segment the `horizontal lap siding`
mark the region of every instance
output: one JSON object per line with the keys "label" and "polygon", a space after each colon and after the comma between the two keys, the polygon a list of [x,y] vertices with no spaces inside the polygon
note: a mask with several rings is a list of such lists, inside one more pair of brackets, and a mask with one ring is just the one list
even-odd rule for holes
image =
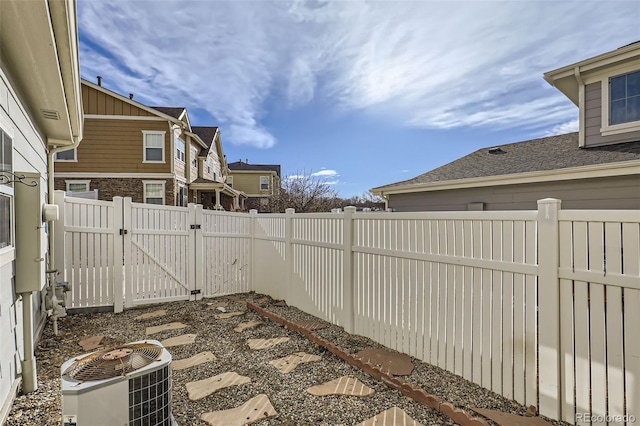
{"label": "horizontal lap siding", "polygon": [[466,211],[468,203],[483,202],[486,210],[532,210],[537,209],[537,200],[545,198],[555,198],[562,199],[562,209],[640,209],[640,190],[638,190],[638,176],[623,176],[617,177],[599,178],[542,183],[538,183],[451,190],[445,191],[436,191],[390,195],[389,206],[396,211]]}
{"label": "horizontal lap siding", "polygon": [[[171,172],[171,162],[174,154],[170,147],[170,135],[167,122],[161,121],[143,121],[109,120],[94,119],[86,118],[85,122],[84,137],[77,150],[77,162],[56,162],[55,166],[56,172],[110,172],[167,173]],[[154,131],[165,131],[165,163],[143,163],[143,130]]]}

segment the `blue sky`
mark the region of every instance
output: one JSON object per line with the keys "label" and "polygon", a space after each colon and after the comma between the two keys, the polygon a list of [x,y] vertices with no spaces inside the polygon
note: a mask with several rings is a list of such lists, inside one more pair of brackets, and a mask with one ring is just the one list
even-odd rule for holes
{"label": "blue sky", "polygon": [[78,0],[81,75],[92,82],[101,74],[104,86],[149,105],[187,106],[192,125],[216,125],[221,128],[224,150],[230,162],[248,158],[250,163],[282,164],[283,175],[317,172],[344,197],[361,194],[370,188],[410,178],[481,148],[576,130],[578,108],[542,79],[542,73],[640,40],[640,1],[450,1],[262,0],[258,1]]}

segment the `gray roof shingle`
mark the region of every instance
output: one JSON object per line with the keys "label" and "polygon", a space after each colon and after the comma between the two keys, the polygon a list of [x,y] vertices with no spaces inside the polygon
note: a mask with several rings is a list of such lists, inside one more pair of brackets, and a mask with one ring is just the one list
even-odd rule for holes
{"label": "gray roof shingle", "polygon": [[[588,148],[580,148],[578,144],[578,133],[576,132],[497,146],[492,148],[483,148],[461,158],[408,180],[398,182],[376,188],[377,189],[390,189],[397,186],[405,186],[483,177],[506,175],[539,171],[548,171],[574,167],[629,161],[640,160],[640,141]],[[500,149],[495,152],[496,147]]]}
{"label": "gray roof shingle", "polygon": [[216,133],[218,130],[218,126],[191,126],[192,132],[199,136],[202,141],[207,145],[206,149],[202,148],[198,156],[204,156],[208,155],[208,152],[214,140]]}
{"label": "gray roof shingle", "polygon": [[250,164],[246,162],[239,161],[237,162],[229,163],[228,165],[230,170],[235,171],[233,170],[242,171],[272,171],[276,172],[279,177],[281,176],[281,165],[257,164]]}
{"label": "gray roof shingle", "polygon": [[156,106],[152,106],[150,107],[162,113],[170,116],[174,118],[179,119],[179,118],[185,109],[185,107],[166,107]]}

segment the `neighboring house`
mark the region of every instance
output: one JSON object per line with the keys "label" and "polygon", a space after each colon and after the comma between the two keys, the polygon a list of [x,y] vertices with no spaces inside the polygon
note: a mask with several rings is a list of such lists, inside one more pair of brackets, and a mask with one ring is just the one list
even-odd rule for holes
{"label": "neighboring house", "polygon": [[231,172],[227,179],[227,184],[237,190],[245,193],[247,197],[246,206],[249,209],[256,209],[262,212],[269,211],[270,199],[279,192],[281,188],[281,165],[249,164],[248,160],[240,161],[227,164]]}
{"label": "neighboring house", "polygon": [[[34,346],[46,321],[42,290],[46,282],[45,271],[52,260],[48,252],[49,240],[53,237],[42,222],[43,203],[52,202],[52,156],[55,151],[72,148],[82,139],[83,129],[77,42],[76,5],[75,0],[52,0],[48,1],[0,1],[0,343],[0,425],[4,423],[14,397],[21,386],[24,393],[33,391],[37,386]],[[23,174],[27,174],[27,179],[19,179]],[[50,222],[49,231],[56,223]]]}
{"label": "neighboring house", "polygon": [[209,209],[244,210],[244,203],[247,196],[242,192],[234,189],[225,182],[229,175],[229,170],[222,147],[219,127],[210,127],[196,126],[191,129],[204,143],[207,147],[201,149],[198,155],[198,173],[197,178],[190,182],[190,187],[193,201],[198,203]]}
{"label": "neighboring house", "polygon": [[546,73],[544,77],[579,107],[579,132],[482,149],[452,162],[411,179],[371,189],[374,193],[385,197],[388,207],[396,211],[451,210],[497,210],[536,209],[536,200],[549,197],[561,199],[563,208],[574,209],[640,209],[640,42]]}
{"label": "neighboring house", "polygon": [[76,150],[58,154],[56,158],[55,183],[56,189],[82,193],[97,190],[99,200],[111,200],[115,196],[131,197],[133,202],[180,206],[186,206],[188,202],[196,201],[189,187],[190,183],[201,177],[204,163],[199,161],[202,152],[208,152],[211,144],[207,145],[192,129],[186,108],[180,107],[150,107],[133,100],[133,95],[126,97],[104,88],[99,76],[97,85],[83,79],[82,90],[85,118],[85,138]]}

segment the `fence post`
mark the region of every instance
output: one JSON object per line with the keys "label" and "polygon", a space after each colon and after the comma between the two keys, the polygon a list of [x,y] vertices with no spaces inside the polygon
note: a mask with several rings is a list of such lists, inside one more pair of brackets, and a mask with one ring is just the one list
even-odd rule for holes
{"label": "fence post", "polygon": [[353,268],[353,215],[356,211],[356,207],[349,206],[344,208],[343,237],[343,306],[344,330],[349,333],[354,333],[354,326],[355,310],[357,309],[356,302],[354,295]]}
{"label": "fence post", "polygon": [[537,219],[538,233],[538,338],[539,358],[539,413],[556,420],[562,418],[561,407],[561,379],[560,370],[561,356],[560,352],[559,293],[559,280],[558,276],[559,260],[559,231],[558,214],[561,204],[560,200],[549,198],[538,200],[538,215]]}
{"label": "fence post", "polygon": [[124,228],[123,201],[122,197],[117,196],[113,198],[113,222],[112,226],[113,244],[113,252],[114,272],[112,276],[113,301],[114,305],[114,313],[123,312],[124,287],[123,282],[124,278],[123,269],[124,254],[123,250],[124,244],[124,235],[121,236],[120,230]]}
{"label": "fence post", "polygon": [[57,189],[54,193],[54,204],[58,206],[59,217],[58,220],[53,223],[53,230],[54,252],[55,255],[53,269],[56,269],[60,275],[61,281],[67,281],[66,277],[65,264],[66,253],[65,250],[65,192]]}
{"label": "fence post", "polygon": [[256,291],[255,275],[256,267],[255,257],[256,247],[256,223],[257,219],[258,211],[257,209],[252,209],[249,211],[250,215],[250,233],[249,274],[249,291]]}
{"label": "fence post", "polygon": [[193,289],[201,291],[195,294],[194,300],[200,300],[203,298],[204,284],[204,266],[203,259],[204,241],[202,225],[203,227],[203,205],[197,204],[194,210],[194,217],[195,221],[193,223],[197,225],[192,235],[194,239],[194,244],[192,248],[194,252],[194,256],[195,280]]}
{"label": "fence post", "polygon": [[291,298],[293,294],[293,276],[294,272],[293,270],[292,235],[293,231],[292,227],[293,223],[293,216],[295,213],[295,209],[291,208],[287,208],[285,211],[286,215],[285,220],[285,258],[286,278],[285,293],[278,295],[287,301],[290,305],[292,302]]}
{"label": "fence post", "polygon": [[119,211],[115,211],[116,217],[121,216],[122,220],[122,229],[124,229],[124,234],[121,240],[123,257],[114,261],[123,263],[124,267],[123,279],[121,281],[124,288],[124,298],[125,308],[129,308],[133,306],[133,298],[134,286],[133,277],[131,245],[132,223],[132,201],[131,197],[124,197],[122,203],[122,209]]}

